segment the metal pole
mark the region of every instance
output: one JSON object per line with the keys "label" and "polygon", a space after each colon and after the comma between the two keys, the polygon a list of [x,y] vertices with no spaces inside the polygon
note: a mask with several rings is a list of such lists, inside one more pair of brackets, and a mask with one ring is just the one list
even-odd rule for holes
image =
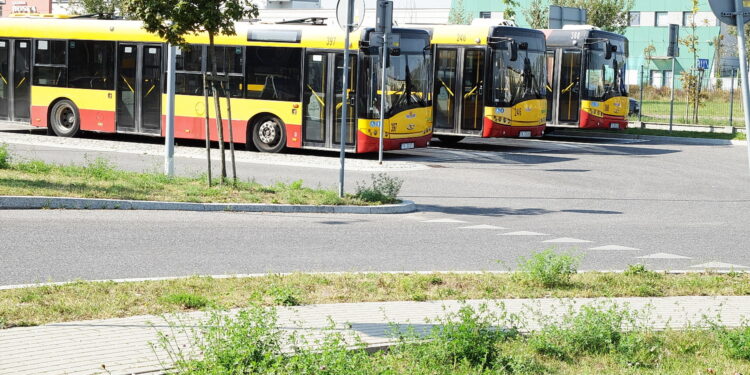
{"label": "metal pole", "polygon": [[176,57],[176,46],[172,45],[168,45],[168,65],[167,88],[167,110],[165,136],[165,174],[170,177],[174,176],[174,127],[175,105],[175,79]]}
{"label": "metal pole", "polygon": [[226,97],[227,101],[227,110],[230,144],[230,150],[232,169],[232,175],[234,183],[237,183],[237,176],[236,167],[235,152],[233,132],[231,105],[231,84],[229,80],[229,76],[230,75],[226,74],[227,82],[225,92]]}
{"label": "metal pole", "polygon": [[[737,26],[737,33],[739,57],[742,93],[744,119],[746,134],[750,134],[750,89],[748,85],[747,52],[746,54],[745,33],[744,5],[742,0],[735,0],[735,6]],[[749,166],[750,164],[750,144],[749,142],[748,152]]]}
{"label": "metal pole", "polygon": [[640,77],[640,82],[639,80],[640,87],[640,91],[639,106],[640,106],[638,115],[638,119],[639,123],[642,122],[643,102],[643,84],[644,68],[645,67],[641,66]]}
{"label": "metal pole", "polygon": [[384,137],[384,127],[385,111],[386,107],[385,103],[386,97],[386,72],[387,56],[388,52],[387,43],[388,38],[387,33],[383,33],[383,45],[381,48],[382,59],[381,72],[382,75],[381,80],[381,95],[379,129],[379,155],[378,159],[380,165],[383,161]]}
{"label": "metal pole", "polygon": [[347,116],[349,103],[348,96],[349,74],[349,57],[350,53],[349,49],[351,28],[353,23],[353,14],[354,0],[348,0],[347,17],[345,31],[344,61],[343,72],[342,105],[341,125],[340,134],[340,162],[339,185],[339,197],[344,197],[344,185],[346,130]]}
{"label": "metal pole", "polygon": [[729,124],[732,131],[732,133],[734,133],[733,124],[733,113],[734,91],[734,80],[736,73],[736,69],[732,69],[732,73],[730,81],[730,91]]}
{"label": "metal pole", "polygon": [[670,107],[669,130],[669,132],[672,132],[673,118],[674,101],[675,83],[675,57],[672,57],[671,76],[671,90]]}

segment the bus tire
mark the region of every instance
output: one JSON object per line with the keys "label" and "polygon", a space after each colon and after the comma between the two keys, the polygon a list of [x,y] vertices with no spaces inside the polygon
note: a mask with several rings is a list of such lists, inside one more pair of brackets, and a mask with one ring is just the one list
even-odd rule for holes
{"label": "bus tire", "polygon": [[260,152],[277,153],[283,151],[286,145],[286,140],[285,127],[280,119],[271,115],[264,115],[256,120],[252,129],[252,143]]}
{"label": "bus tire", "polygon": [[465,138],[466,137],[460,136],[441,135],[437,135],[439,136],[436,136],[443,144],[448,145],[454,145],[456,144]]}
{"label": "bus tire", "polygon": [[77,108],[72,101],[66,99],[58,101],[54,104],[50,111],[49,120],[49,126],[56,135],[60,137],[74,137],[80,131],[80,116]]}

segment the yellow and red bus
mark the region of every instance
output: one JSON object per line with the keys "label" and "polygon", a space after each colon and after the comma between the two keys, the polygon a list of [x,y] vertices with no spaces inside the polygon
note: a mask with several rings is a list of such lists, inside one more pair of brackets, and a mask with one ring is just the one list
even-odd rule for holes
{"label": "yellow and red bus", "polygon": [[480,137],[542,137],[545,128],[547,107],[544,80],[546,76],[545,47],[545,36],[541,31],[510,26],[464,25],[447,25],[432,28],[432,39],[435,63],[433,90],[434,135],[445,143],[455,143],[467,136]]}
{"label": "yellow and red bus", "polygon": [[629,101],[625,76],[628,53],[628,39],[621,35],[587,27],[575,26],[567,27],[563,29],[543,30],[547,39],[547,56],[548,72],[547,83],[551,88],[548,98],[549,107],[548,126],[563,127],[625,129],[628,123]]}
{"label": "yellow and red bus", "polygon": [[[155,35],[145,32],[139,21],[13,17],[0,20],[0,118],[47,128],[59,136],[70,137],[84,131],[165,136],[166,44]],[[279,152],[286,148],[339,149],[341,140],[340,121],[344,107],[348,112],[348,129],[345,144],[348,152],[370,152],[379,150],[379,54],[367,45],[373,30],[366,29],[351,36],[350,97],[359,98],[342,104],[343,59],[344,36],[339,28],[324,26],[237,23],[235,36],[216,37],[219,73],[228,76],[228,88],[231,98],[234,141],[265,152]],[[384,128],[384,150],[426,147],[431,137],[432,119],[430,98],[421,94],[429,90],[431,59],[428,31],[396,28],[393,32],[400,35],[400,47],[392,52],[386,73],[389,85]],[[207,34],[187,35],[188,49],[178,50],[176,78],[175,138],[206,139],[203,75],[209,60]],[[210,139],[217,140],[213,105],[209,105]],[[229,138],[227,125],[225,139]]]}

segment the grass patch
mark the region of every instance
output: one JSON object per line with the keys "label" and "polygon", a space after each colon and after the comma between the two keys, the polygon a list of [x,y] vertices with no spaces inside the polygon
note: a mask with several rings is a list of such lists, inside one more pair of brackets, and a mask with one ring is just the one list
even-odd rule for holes
{"label": "grass patch", "polygon": [[745,133],[737,132],[735,134],[689,131],[674,131],[670,132],[667,130],[628,128],[623,131],[627,134],[662,136],[676,137],[695,138],[721,139],[728,140],[746,140],[747,138]]}
{"label": "grass patch", "polygon": [[82,281],[59,285],[33,287],[0,291],[0,321],[6,327],[90,319],[98,319],[173,312],[191,308],[165,300],[165,296],[185,293],[203,297],[214,307],[229,308],[246,307],[252,304],[265,305],[300,305],[316,303],[341,303],[345,302],[462,299],[569,297],[677,296],[696,295],[750,295],[750,274],[742,273],[725,274],[697,273],[675,275],[658,273],[633,274],[588,272],[570,275],[568,283],[547,287],[531,283],[519,283],[516,275],[491,273],[471,274],[442,273],[438,274],[308,274],[270,275],[260,277],[220,279],[201,277],[123,283]]}
{"label": "grass patch", "polygon": [[177,305],[185,309],[200,309],[206,307],[209,303],[208,299],[204,297],[197,295],[189,293],[174,293],[163,297],[163,301],[169,304]]}
{"label": "grass patch", "polygon": [[[619,324],[627,314],[617,309],[593,307],[589,310],[565,315],[559,321],[558,337],[550,337],[546,327],[541,331],[523,335],[513,328],[517,318],[523,320],[529,316],[511,317],[504,313],[489,312],[484,305],[477,308],[465,305],[457,312],[447,314],[437,319],[422,333],[393,331],[394,338],[400,339],[389,350],[368,354],[363,345],[346,339],[340,331],[333,329],[324,333],[323,338],[312,341],[296,333],[280,330],[275,310],[254,306],[233,316],[216,311],[191,346],[180,345],[176,337],[183,337],[181,328],[175,324],[171,332],[177,331],[176,335],[161,335],[159,344],[175,363],[174,372],[187,375],[220,374],[306,374],[347,375],[351,374],[436,375],[476,375],[507,374],[528,375],[551,374],[568,375],[591,374],[730,374],[747,373],[750,369],[750,362],[734,357],[724,350],[714,330],[661,331],[657,332],[640,327],[625,332]],[[563,358],[538,351],[537,342],[551,340],[564,344],[567,357]],[[188,353],[201,353],[200,359],[192,359]]]}
{"label": "grass patch", "polygon": [[325,205],[368,205],[394,202],[395,197],[387,195],[375,197],[367,196],[347,195],[341,199],[334,190],[305,188],[301,179],[289,184],[279,183],[267,187],[251,181],[208,186],[205,177],[176,177],[170,178],[162,174],[129,172],[116,169],[111,163],[103,159],[97,159],[82,166],[49,164],[38,160],[26,161],[12,161],[6,147],[0,145],[0,195],[69,197],[167,201],[209,203],[259,203]]}

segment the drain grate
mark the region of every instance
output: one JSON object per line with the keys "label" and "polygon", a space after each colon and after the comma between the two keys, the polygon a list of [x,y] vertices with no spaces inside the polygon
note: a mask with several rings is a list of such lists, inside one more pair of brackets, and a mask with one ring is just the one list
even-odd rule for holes
{"label": "drain grate", "polygon": [[429,164],[426,166],[433,168],[449,168],[448,166],[436,164]]}

